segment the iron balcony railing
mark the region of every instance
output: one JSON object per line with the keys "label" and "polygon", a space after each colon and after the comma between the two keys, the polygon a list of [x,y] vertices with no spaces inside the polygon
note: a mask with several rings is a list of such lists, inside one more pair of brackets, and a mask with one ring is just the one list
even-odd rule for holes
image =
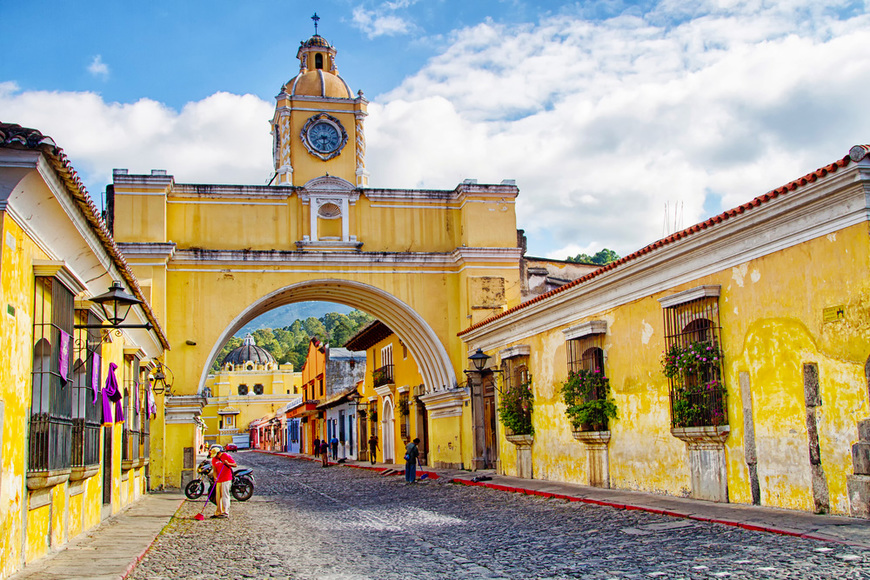
{"label": "iron balcony railing", "polygon": [[394,383],[393,372],[393,365],[385,365],[373,371],[373,386],[376,388],[385,385]]}

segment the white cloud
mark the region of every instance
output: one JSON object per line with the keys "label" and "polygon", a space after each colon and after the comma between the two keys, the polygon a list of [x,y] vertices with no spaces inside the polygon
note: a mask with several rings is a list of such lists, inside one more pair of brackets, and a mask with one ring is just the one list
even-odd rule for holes
{"label": "white cloud", "polygon": [[407,34],[414,30],[414,25],[407,19],[389,12],[396,8],[403,8],[405,3],[400,2],[393,6],[389,4],[380,9],[370,10],[360,7],[354,8],[352,21],[354,25],[371,39],[380,36],[393,36]]}
{"label": "white cloud", "polygon": [[[517,208],[518,226],[526,230],[530,254],[561,258],[608,247],[624,255],[662,236],[665,205],[682,208],[684,226],[743,202],[845,155],[853,144],[870,142],[870,116],[863,113],[870,84],[870,16],[838,1],[770,3],[732,0],[694,4],[691,13],[684,12],[685,3],[669,0],[645,15],[632,14],[597,22],[562,14],[531,24],[508,26],[487,22],[455,32],[443,52],[398,87],[371,103],[367,120],[367,164],[373,186],[451,188],[467,177],[494,184],[513,177],[521,190]],[[275,106],[250,95],[216,94],[176,111],[147,98],[130,104],[106,103],[95,93],[23,92],[12,83],[1,83],[0,102],[4,120],[34,127],[57,139],[88,183],[109,184],[113,167],[125,167],[136,173],[164,167],[181,182],[265,183],[271,175],[271,139],[267,122]],[[382,12],[359,12],[373,34],[381,29],[375,20],[392,12],[381,5]]]}
{"label": "white cloud", "polygon": [[254,96],[217,93],[200,101],[188,103],[179,112],[153,100],[143,99],[131,104],[105,103],[98,94],[87,92],[20,92],[13,83],[1,83],[0,88],[0,105],[5,121],[35,128],[50,136],[64,149],[96,200],[110,181],[112,168],[127,168],[133,173],[147,173],[154,168],[166,169],[180,182],[265,184],[271,176],[271,140],[268,123],[274,106]]}
{"label": "white cloud", "polygon": [[756,2],[723,2],[701,7],[693,17],[677,16],[664,3],[644,18],[629,15],[595,22],[560,15],[536,24],[510,27],[487,22],[456,32],[445,51],[372,106],[368,126],[368,163],[374,185],[449,188],[464,176],[495,183],[515,177],[521,192],[518,202],[518,226],[527,230],[530,254],[553,256],[553,251],[593,252],[607,246],[624,255],[662,236],[665,203],[681,205],[684,226],[742,202],[843,156],[853,144],[870,140],[870,117],[859,112],[870,87],[870,19],[865,13],[842,17],[843,5],[796,2],[768,7]]}
{"label": "white cloud", "polygon": [[102,77],[103,79],[107,79],[109,75],[109,68],[107,64],[103,63],[101,55],[96,55],[87,69],[89,73],[93,76],[98,77]]}

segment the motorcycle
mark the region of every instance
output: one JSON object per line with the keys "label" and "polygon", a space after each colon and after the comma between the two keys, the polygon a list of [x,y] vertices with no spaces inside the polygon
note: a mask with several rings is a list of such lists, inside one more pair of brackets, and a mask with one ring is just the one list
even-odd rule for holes
{"label": "motorcycle", "polygon": [[[190,481],[185,487],[185,492],[186,497],[192,500],[198,499],[207,489],[209,490],[209,499],[213,504],[215,501],[213,490],[214,482],[213,470],[210,459],[201,461],[197,468],[197,473],[199,477]],[[239,501],[246,501],[253,495],[254,487],[254,480],[251,468],[234,469],[230,491],[234,498]],[[206,489],[206,481],[209,483]]]}

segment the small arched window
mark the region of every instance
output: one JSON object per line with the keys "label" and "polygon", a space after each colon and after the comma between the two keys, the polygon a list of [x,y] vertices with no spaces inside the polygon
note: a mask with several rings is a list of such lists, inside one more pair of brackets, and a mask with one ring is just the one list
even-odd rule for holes
{"label": "small arched window", "polygon": [[240,384],[238,387],[238,393],[240,396],[244,396],[248,394],[249,390],[247,385],[245,384]]}
{"label": "small arched window", "polygon": [[262,395],[264,391],[264,386],[261,384],[255,384],[253,388],[253,391],[255,395]]}
{"label": "small arched window", "polygon": [[323,69],[323,55],[319,53],[315,54],[315,69]]}

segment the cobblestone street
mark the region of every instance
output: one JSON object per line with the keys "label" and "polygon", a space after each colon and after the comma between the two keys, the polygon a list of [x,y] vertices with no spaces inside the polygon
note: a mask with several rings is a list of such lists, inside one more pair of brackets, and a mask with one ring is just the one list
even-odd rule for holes
{"label": "cobblestone street", "polygon": [[[597,579],[648,578],[802,578],[870,578],[870,550],[634,511],[522,495],[448,483],[445,479],[405,485],[402,476],[382,476],[373,471],[335,466],[323,470],[316,462],[252,453],[236,454],[239,465],[254,467],[257,487],[254,497],[246,503],[232,502],[230,519],[194,521],[204,502],[186,502],[130,576],[137,579],[222,578],[297,578],[301,579],[388,578],[576,578]],[[204,513],[214,513],[211,504]]]}

